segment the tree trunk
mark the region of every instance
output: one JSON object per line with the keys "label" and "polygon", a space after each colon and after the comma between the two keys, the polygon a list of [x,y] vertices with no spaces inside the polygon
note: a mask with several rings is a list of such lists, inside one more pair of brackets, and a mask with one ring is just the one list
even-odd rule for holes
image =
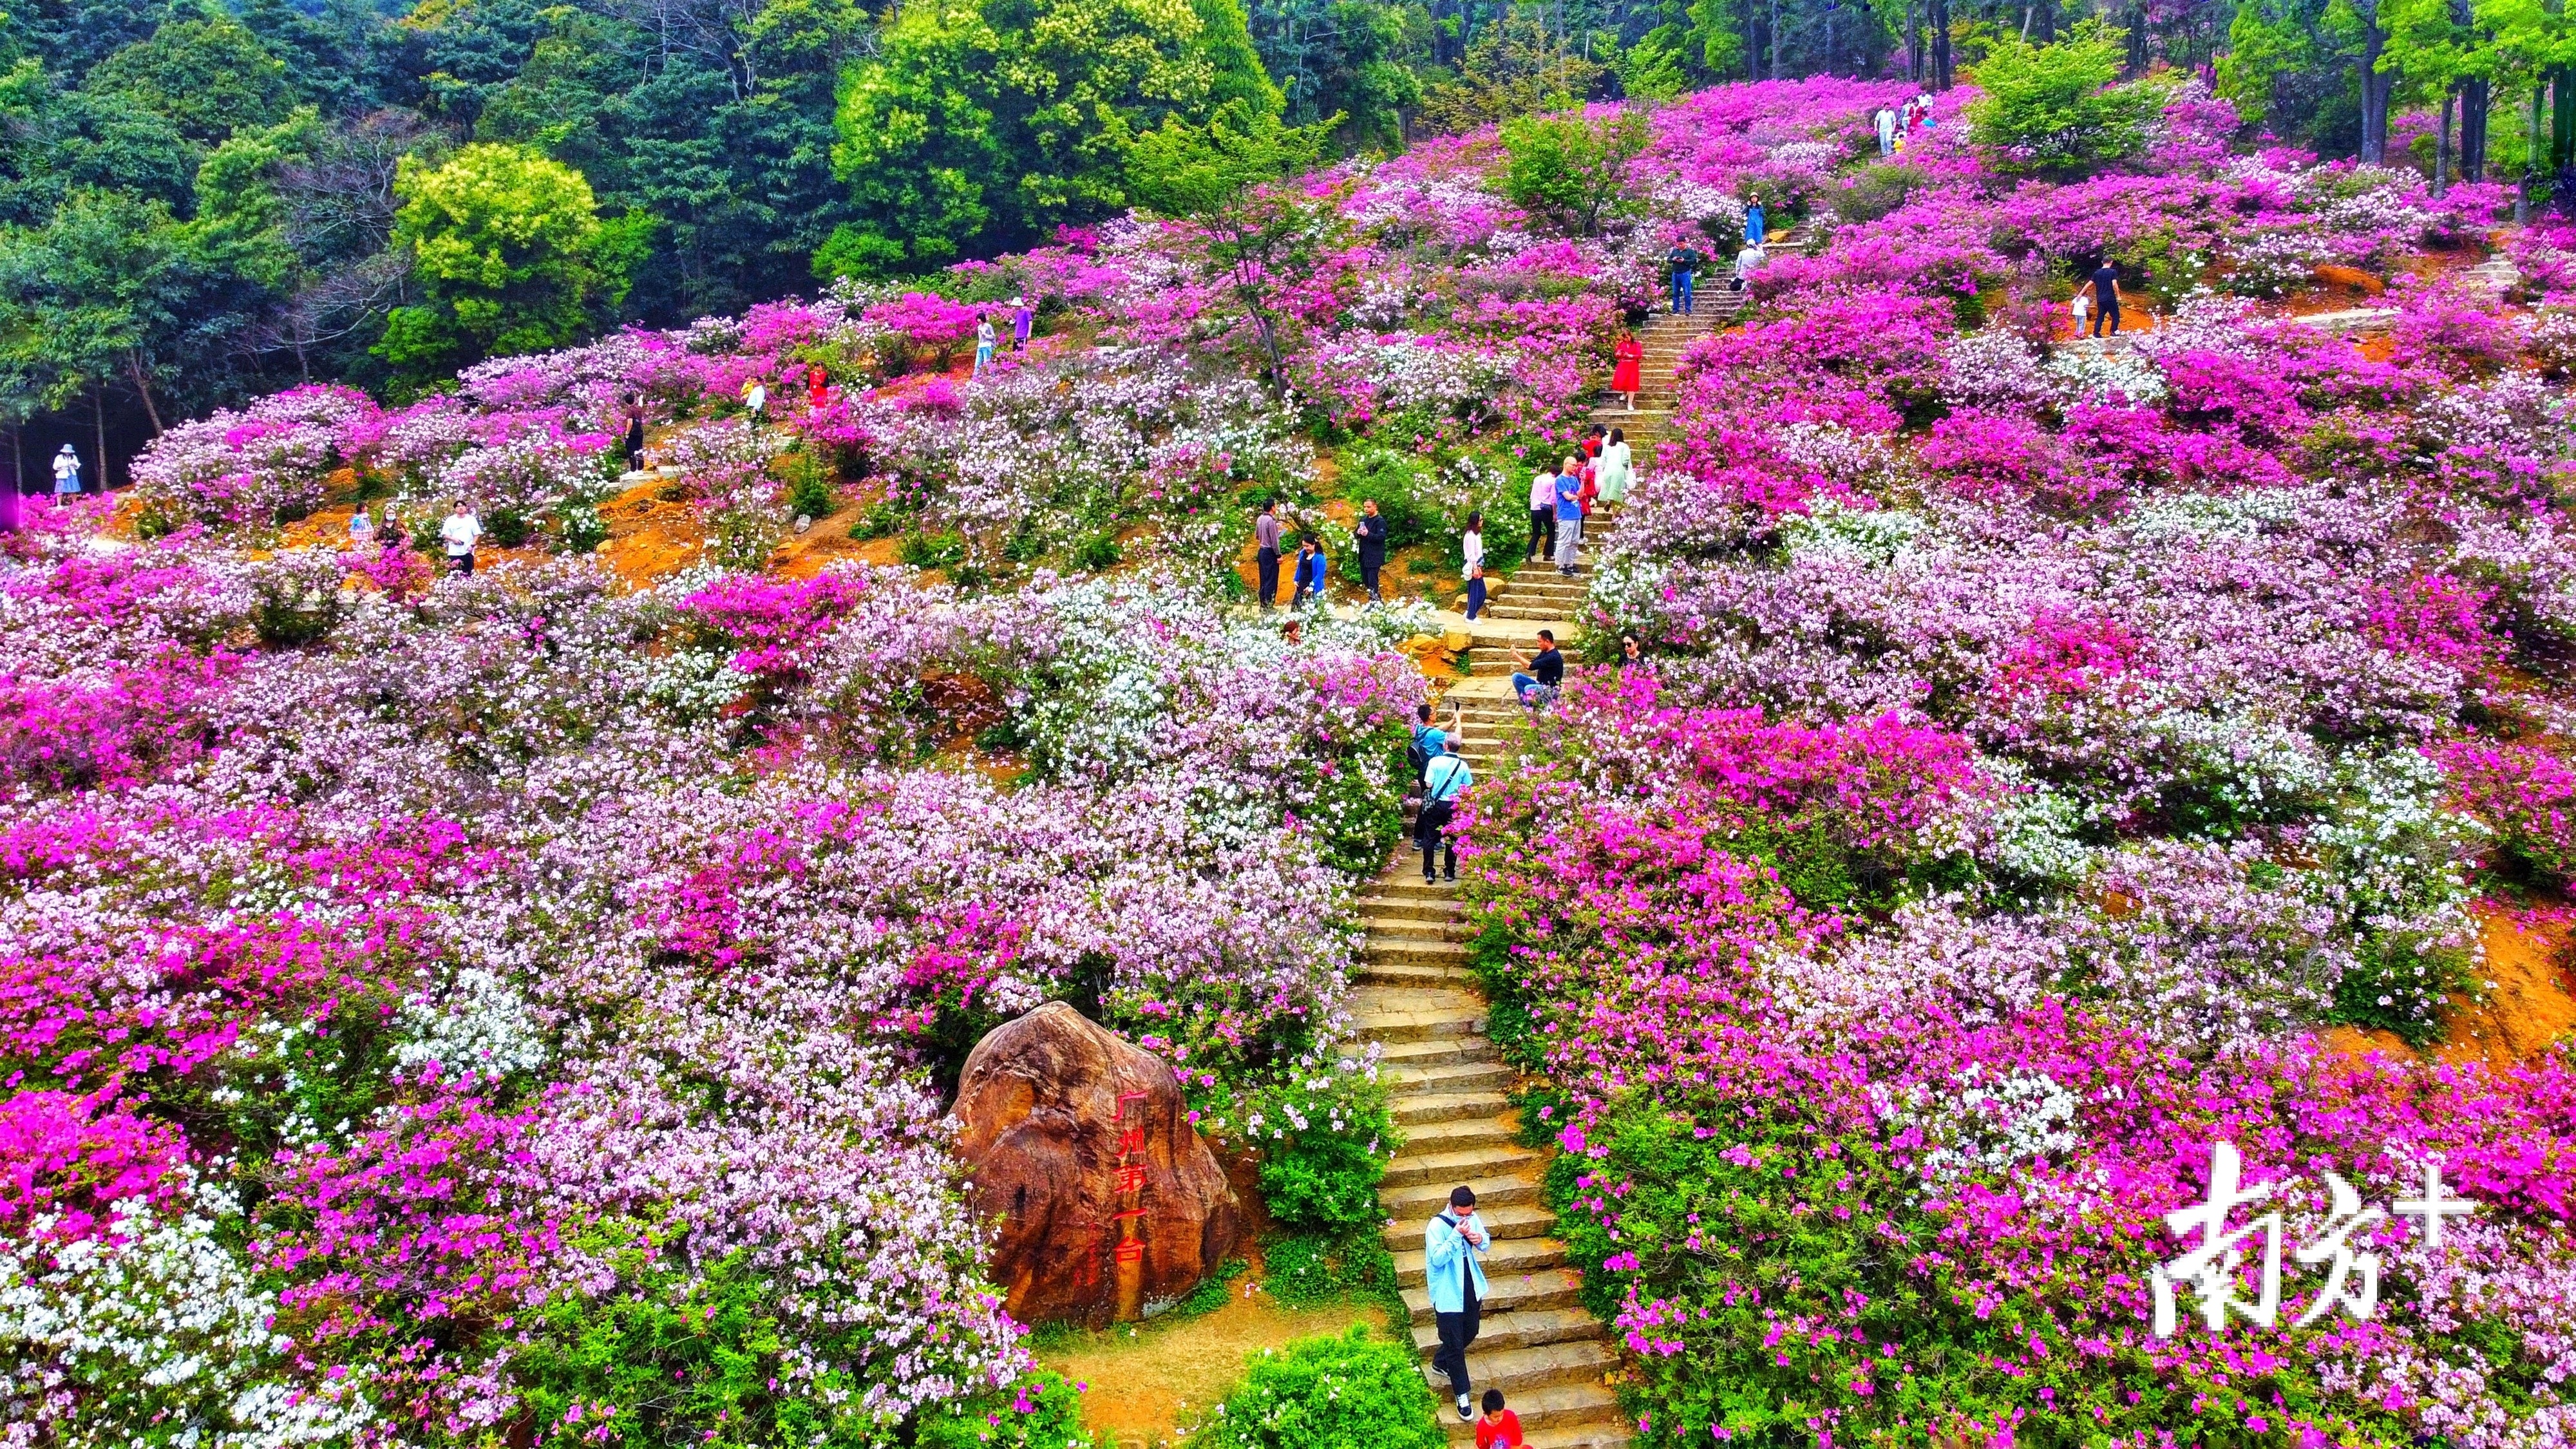
{"label": "tree trunk", "polygon": [[2446,91],[2443,96],[2437,126],[2437,142],[2432,183],[2432,195],[2437,199],[2446,194],[2450,179],[2451,153],[2451,128],[2454,105],[2454,94]]}
{"label": "tree trunk", "polygon": [[1930,0],[1929,17],[1931,28],[1931,80],[1935,92],[1946,92],[1953,85],[1950,28],[1950,12],[1948,0]]}
{"label": "tree trunk", "polygon": [[2128,79],[2137,79],[2145,74],[2148,62],[2148,40],[2144,8],[2142,4],[2132,3],[2127,16],[2127,47],[2126,74]]}
{"label": "tree trunk", "polygon": [[2386,37],[2376,18],[2375,12],[2363,18],[2363,43],[2360,61],[2361,117],[2360,160],[2367,164],[2385,164],[2387,122],[2392,78],[2381,73],[2378,68]]}
{"label": "tree trunk", "polygon": [[2054,41],[2054,21],[2057,8],[2057,0],[2037,0],[2033,7],[2037,21],[2037,43],[2044,46]]}
{"label": "tree trunk", "polygon": [[2491,102],[2491,84],[2485,78],[2464,81],[2461,90],[2461,114],[2459,148],[2459,175],[2471,183],[2484,181]]}
{"label": "tree trunk", "polygon": [[1782,38],[1780,0],[1770,0],[1769,19],[1767,29],[1767,36],[1769,51],[1769,78],[1774,81],[1782,80],[1783,76],[1781,42]]}
{"label": "tree trunk", "polygon": [[104,383],[93,383],[93,404],[99,493],[105,494],[110,486],[104,411]]}
{"label": "tree trunk", "polygon": [[2531,197],[2539,151],[2540,120],[2544,96],[2544,84],[2536,82],[2531,95],[2527,125],[2524,171],[2516,194],[2515,219],[2517,225],[2527,225],[2530,219]]}
{"label": "tree trunk", "polygon": [[1908,81],[1919,84],[1922,78],[1922,65],[1921,34],[1916,0],[1906,0],[1904,37],[1902,42],[1906,63],[1906,72]]}
{"label": "tree trunk", "polygon": [[126,356],[129,375],[137,388],[156,438],[165,431],[156,403],[137,353],[129,351]]}
{"label": "tree trunk", "polygon": [[2553,74],[2551,164],[2554,175],[2554,204],[2562,217],[2576,218],[2576,65],[2555,67]]}

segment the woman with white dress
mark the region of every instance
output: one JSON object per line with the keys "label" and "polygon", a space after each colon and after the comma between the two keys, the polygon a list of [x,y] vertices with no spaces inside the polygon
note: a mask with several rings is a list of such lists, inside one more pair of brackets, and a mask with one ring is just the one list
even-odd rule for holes
{"label": "woman with white dress", "polygon": [[1602,448],[1597,469],[1598,503],[1606,506],[1620,503],[1633,472],[1633,458],[1631,446],[1624,440],[1624,429],[1614,428],[1609,432],[1609,440]]}

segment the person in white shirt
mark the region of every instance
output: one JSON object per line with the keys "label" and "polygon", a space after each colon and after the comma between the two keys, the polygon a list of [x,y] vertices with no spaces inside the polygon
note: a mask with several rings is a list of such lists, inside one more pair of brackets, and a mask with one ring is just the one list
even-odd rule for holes
{"label": "person in white shirt", "polygon": [[1733,263],[1735,286],[1738,291],[1742,290],[1752,275],[1768,259],[1765,250],[1761,245],[1747,245],[1738,252]]}
{"label": "person in white shirt", "polygon": [[81,494],[80,462],[72,445],[67,443],[62,446],[53,460],[53,470],[55,481],[54,493],[58,496]]}
{"label": "person in white shirt", "polygon": [[1624,429],[1613,427],[1599,457],[1597,470],[1598,504],[1605,506],[1617,505],[1623,500],[1625,488],[1632,479],[1633,461],[1632,447],[1624,440]]}
{"label": "person in white shirt", "polygon": [[1480,511],[1470,513],[1461,540],[1462,565],[1471,568],[1484,563],[1485,551],[1482,535],[1482,516]]}
{"label": "person in white shirt", "polygon": [[741,396],[746,410],[756,423],[764,417],[767,394],[764,381],[756,375],[744,382]]}
{"label": "person in white shirt", "polygon": [[1893,153],[1897,127],[1897,115],[1891,107],[1881,106],[1874,118],[1881,156],[1888,156]]}
{"label": "person in white shirt", "polygon": [[1555,512],[1556,498],[1556,475],[1552,469],[1542,469],[1534,474],[1529,496],[1531,515],[1530,551],[1524,562],[1533,561],[1544,554],[1553,554],[1556,546]]}
{"label": "person in white shirt", "polygon": [[477,515],[461,500],[454,500],[440,530],[444,551],[452,567],[460,574],[470,576],[474,570],[476,545],[482,530]]}

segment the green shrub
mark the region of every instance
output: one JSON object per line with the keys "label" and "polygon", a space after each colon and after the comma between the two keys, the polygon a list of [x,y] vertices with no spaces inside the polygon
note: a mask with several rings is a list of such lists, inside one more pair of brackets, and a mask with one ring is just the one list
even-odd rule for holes
{"label": "green shrub", "polygon": [[831,486],[831,479],[818,461],[809,454],[805,459],[789,489],[788,508],[791,513],[817,519],[827,516],[838,507],[838,501]]}
{"label": "green shrub", "polygon": [[1446,1440],[1410,1346],[1371,1340],[1365,1327],[1355,1325],[1343,1337],[1321,1336],[1296,1342],[1282,1352],[1267,1350],[1251,1360],[1245,1384],[1228,1396],[1188,1440],[1193,1449],[1443,1449]]}
{"label": "green shrub", "polygon": [[1371,449],[1344,455],[1341,492],[1357,514],[1363,502],[1374,500],[1389,525],[1388,544],[1391,551],[1430,541],[1447,524],[1437,504],[1431,501],[1421,464],[1391,450]]}
{"label": "green shrub", "polygon": [[1122,546],[1113,532],[1103,531],[1086,536],[1072,549],[1071,560],[1076,568],[1088,571],[1101,571],[1116,566],[1123,558]]}
{"label": "green shrub", "polygon": [[2164,101],[2164,90],[2155,84],[2112,85],[2124,67],[2123,32],[2088,20],[2057,44],[2038,46],[2005,36],[1974,71],[1973,79],[1983,94],[1966,108],[1976,142],[1994,168],[2009,173],[2069,176],[2142,152]]}
{"label": "green shrub", "polygon": [[1648,122],[1640,111],[1625,110],[1599,121],[1589,121],[1578,113],[1505,119],[1500,132],[1506,156],[1502,181],[1505,192],[1534,218],[1582,236],[1597,234],[1603,221],[1635,205],[1627,168],[1650,140]]}
{"label": "green shrub", "polygon": [[891,536],[904,530],[907,516],[891,502],[881,501],[865,507],[849,529],[849,536],[856,540],[868,540]]}
{"label": "green shrub", "polygon": [[502,548],[518,548],[526,542],[533,528],[527,516],[515,508],[502,507],[493,510],[484,520],[486,530],[495,544]]}
{"label": "green shrub", "polygon": [[1344,1234],[1292,1233],[1274,1236],[1265,1243],[1265,1290],[1281,1302],[1296,1307],[1311,1306],[1357,1296],[1393,1295],[1397,1279],[1393,1257],[1373,1224]]}
{"label": "green shrub", "polygon": [[915,532],[906,534],[898,545],[898,559],[905,564],[919,568],[946,568],[963,562],[967,554],[966,540],[954,530],[933,534]]}
{"label": "green shrub", "polygon": [[1088,1449],[1098,1441],[1082,1424],[1079,1392],[1062,1376],[1040,1368],[1010,1393],[987,1394],[932,1410],[921,1419],[915,1441],[917,1449]]}
{"label": "green shrub", "polygon": [[1356,1071],[1333,1070],[1260,1090],[1251,1097],[1245,1125],[1248,1138],[1260,1150],[1259,1186],[1273,1220],[1295,1229],[1335,1233],[1379,1222],[1378,1187],[1399,1140],[1388,1109],[1385,1088]]}

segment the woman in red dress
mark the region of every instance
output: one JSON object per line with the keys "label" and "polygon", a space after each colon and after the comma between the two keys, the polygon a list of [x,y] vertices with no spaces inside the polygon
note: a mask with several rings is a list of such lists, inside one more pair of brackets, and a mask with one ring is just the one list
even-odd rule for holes
{"label": "woman in red dress", "polygon": [[1623,330],[1614,350],[1615,364],[1611,390],[1626,395],[1625,411],[1636,412],[1636,395],[1641,389],[1642,347],[1630,332]]}

